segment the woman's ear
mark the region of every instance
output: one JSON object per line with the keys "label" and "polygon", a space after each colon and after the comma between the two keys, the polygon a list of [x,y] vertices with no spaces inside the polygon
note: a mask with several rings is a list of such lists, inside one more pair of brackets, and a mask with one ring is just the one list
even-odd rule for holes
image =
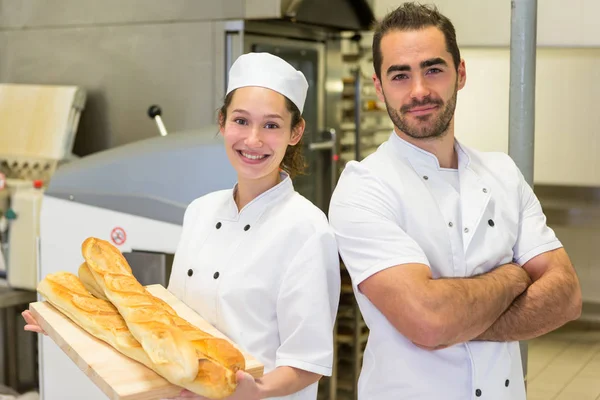
{"label": "woman's ear", "polygon": [[225,116],[220,112],[219,111],[218,117],[219,131],[222,136],[224,134],[225,120]]}
{"label": "woman's ear", "polygon": [[301,139],[304,133],[306,124],[305,120],[302,118],[298,124],[293,128],[290,143],[288,144],[292,145],[296,145]]}

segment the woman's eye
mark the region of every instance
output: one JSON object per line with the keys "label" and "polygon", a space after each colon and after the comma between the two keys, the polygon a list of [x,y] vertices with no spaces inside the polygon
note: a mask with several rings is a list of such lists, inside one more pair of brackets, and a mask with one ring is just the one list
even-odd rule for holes
{"label": "woman's eye", "polygon": [[280,127],[277,124],[273,123],[268,123],[264,126],[268,129],[277,129]]}
{"label": "woman's eye", "polygon": [[241,125],[246,125],[247,123],[247,121],[241,118],[237,118],[233,120],[234,122],[235,123]]}

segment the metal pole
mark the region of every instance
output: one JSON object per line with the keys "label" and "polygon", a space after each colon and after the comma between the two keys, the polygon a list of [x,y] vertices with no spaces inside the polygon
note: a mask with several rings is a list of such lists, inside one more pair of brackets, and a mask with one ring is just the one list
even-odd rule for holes
{"label": "metal pole", "polygon": [[537,0],[512,0],[510,65],[509,122],[509,154],[520,169],[529,185],[533,186],[534,136],[535,108],[536,49]]}
{"label": "metal pole", "polygon": [[[511,0],[511,32],[510,55],[509,132],[509,154],[521,171],[527,183],[533,188],[534,144],[535,120],[535,96],[537,21],[537,0]],[[526,342],[520,342],[525,383],[527,381],[527,364],[528,350]]]}

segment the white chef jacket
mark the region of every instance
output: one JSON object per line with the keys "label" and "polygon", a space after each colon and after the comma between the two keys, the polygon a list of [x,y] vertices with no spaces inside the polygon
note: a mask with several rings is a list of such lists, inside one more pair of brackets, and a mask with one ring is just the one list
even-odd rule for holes
{"label": "white chef jacket", "polygon": [[370,400],[404,399],[439,400],[491,399],[496,400],[525,400],[522,366],[518,342],[468,342],[437,351],[421,350],[396,330],[382,314],[356,286],[380,270],[406,263],[421,263],[430,267],[433,277],[467,277],[488,272],[498,266],[514,260],[521,265],[541,253],[561,247],[553,231],[547,227],[539,202],[514,163],[506,154],[478,152],[455,142],[458,158],[458,172],[441,168],[435,156],[401,139],[393,132],[388,140],[374,153],[361,162],[350,162],[345,167],[331,201],[329,217],[337,239],[339,251],[351,277],[359,306],[370,332],[359,382],[359,399]]}
{"label": "white chef jacket", "polygon": [[[194,200],[186,210],[181,238],[176,252],[168,289],[219,330],[264,364],[266,374],[279,366],[289,366],[327,376],[331,375],[333,359],[333,330],[339,302],[340,290],[339,258],[335,238],[324,213],[294,190],[292,182],[287,174],[281,173],[282,180],[278,185],[257,197],[239,212],[233,197],[234,189],[215,192]],[[285,399],[314,400],[317,396],[317,382]]]}

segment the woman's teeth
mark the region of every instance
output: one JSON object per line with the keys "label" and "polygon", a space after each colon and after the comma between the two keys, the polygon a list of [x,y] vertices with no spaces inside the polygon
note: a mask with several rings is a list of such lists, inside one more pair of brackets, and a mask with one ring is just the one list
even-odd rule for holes
{"label": "woman's teeth", "polygon": [[262,159],[266,157],[266,155],[253,155],[242,152],[240,152],[243,157],[253,160],[257,160]]}

